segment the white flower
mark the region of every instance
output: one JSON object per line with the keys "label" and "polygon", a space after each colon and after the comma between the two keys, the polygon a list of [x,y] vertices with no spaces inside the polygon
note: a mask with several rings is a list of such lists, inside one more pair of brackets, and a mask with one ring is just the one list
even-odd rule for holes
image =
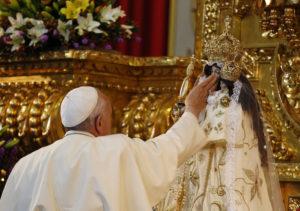
{"label": "white flower", "polygon": [[12,16],[8,17],[9,21],[11,24],[11,26],[5,31],[8,33],[12,33],[16,30],[20,28],[25,25],[26,25],[26,23],[28,19],[28,18],[23,19],[23,17],[21,13],[17,13],[16,15],[16,19],[15,20]]}
{"label": "white flower", "polygon": [[0,39],[4,34],[5,32],[3,28],[1,26],[0,28]]}
{"label": "white flower", "polygon": [[91,13],[88,13],[87,16],[87,18],[79,16],[78,17],[77,19],[78,25],[75,29],[78,29],[78,33],[81,37],[82,36],[84,31],[92,32],[97,33],[102,33],[102,31],[96,27],[100,26],[100,23],[96,21],[93,20],[93,17]]}
{"label": "white flower", "polygon": [[48,32],[48,30],[46,29],[44,24],[43,21],[37,20],[31,20],[31,22],[33,25],[33,27],[32,28],[28,30],[28,36],[31,40],[29,44],[29,46],[34,46],[39,42],[42,35]]}
{"label": "white flower", "polygon": [[69,37],[70,33],[69,27],[72,26],[72,20],[70,20],[67,22],[66,23],[60,20],[58,20],[58,25],[57,29],[59,33],[63,36],[65,41],[69,41]]}
{"label": "white flower", "polygon": [[131,37],[132,33],[131,29],[134,27],[130,25],[121,25],[122,28],[125,29],[125,30],[128,35],[128,37]]}
{"label": "white flower", "polygon": [[19,34],[22,32],[18,31],[12,31],[14,32],[10,35],[11,41],[10,41],[7,43],[13,45],[11,49],[12,52],[19,49],[20,45],[25,43],[24,37]]}
{"label": "white flower", "polygon": [[103,9],[100,20],[102,22],[111,23],[109,22],[114,22],[120,17],[124,17],[125,15],[125,13],[122,9],[121,11],[121,6],[117,7],[113,9],[111,5],[109,5],[109,6],[104,9]]}

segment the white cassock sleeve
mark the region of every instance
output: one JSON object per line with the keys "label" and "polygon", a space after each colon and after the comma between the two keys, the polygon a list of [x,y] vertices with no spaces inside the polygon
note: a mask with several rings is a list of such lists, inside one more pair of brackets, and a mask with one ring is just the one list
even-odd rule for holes
{"label": "white cassock sleeve", "polygon": [[0,210],[16,210],[20,211],[27,210],[70,210],[74,211],[89,210],[120,211],[148,211],[164,197],[176,176],[177,167],[206,144],[206,138],[194,115],[186,112],[180,119],[167,133],[145,142],[139,139],[132,139],[124,135],[118,134],[96,138],[74,131],[60,140],[27,156],[17,163],[8,180],[0,202]]}
{"label": "white cassock sleeve", "polygon": [[178,122],[176,123],[164,134],[149,140],[145,142],[139,139],[134,139],[134,142],[131,141],[131,149],[135,157],[137,164],[140,168],[140,172],[148,199],[152,206],[156,205],[165,195],[176,177],[176,171],[179,166],[190,157],[202,148],[207,142],[204,132],[199,126],[197,118],[191,113],[185,112]]}

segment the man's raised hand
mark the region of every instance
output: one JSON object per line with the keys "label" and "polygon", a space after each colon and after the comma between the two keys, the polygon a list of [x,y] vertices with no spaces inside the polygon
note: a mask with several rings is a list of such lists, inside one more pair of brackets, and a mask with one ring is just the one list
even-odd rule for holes
{"label": "man's raised hand", "polygon": [[193,113],[198,119],[198,117],[200,112],[205,108],[208,95],[210,90],[213,91],[215,88],[218,77],[214,76],[215,75],[211,75],[200,84],[194,87],[190,92],[186,98],[185,102],[186,108],[185,106],[185,111]]}

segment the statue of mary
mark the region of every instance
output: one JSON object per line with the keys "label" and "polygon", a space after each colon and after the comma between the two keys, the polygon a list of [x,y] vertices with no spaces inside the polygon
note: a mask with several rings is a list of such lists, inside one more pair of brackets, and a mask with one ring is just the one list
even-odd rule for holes
{"label": "statue of mary", "polygon": [[278,177],[272,156],[269,140],[264,131],[263,121],[259,106],[254,90],[246,77],[241,74],[241,68],[239,58],[241,51],[238,41],[225,30],[223,34],[211,43],[206,49],[209,60],[214,62],[205,64],[203,74],[195,83],[200,83],[211,74],[221,75],[215,92],[209,94],[206,110],[199,115],[199,123],[209,139],[205,148],[198,152],[178,169],[178,176],[165,198],[155,209],[161,211],[179,210],[190,211],[284,211]]}

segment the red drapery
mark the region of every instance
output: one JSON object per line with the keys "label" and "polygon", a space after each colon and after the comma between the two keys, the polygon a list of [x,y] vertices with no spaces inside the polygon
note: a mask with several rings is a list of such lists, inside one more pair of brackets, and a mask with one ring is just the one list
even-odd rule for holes
{"label": "red drapery", "polygon": [[140,30],[140,34],[133,34],[133,37],[137,37],[136,41],[126,41],[119,43],[115,45],[115,49],[119,51],[124,54],[136,56],[162,56],[166,55],[167,51],[168,22],[169,0],[117,0],[116,4],[121,6],[127,15],[127,18],[133,20]]}

